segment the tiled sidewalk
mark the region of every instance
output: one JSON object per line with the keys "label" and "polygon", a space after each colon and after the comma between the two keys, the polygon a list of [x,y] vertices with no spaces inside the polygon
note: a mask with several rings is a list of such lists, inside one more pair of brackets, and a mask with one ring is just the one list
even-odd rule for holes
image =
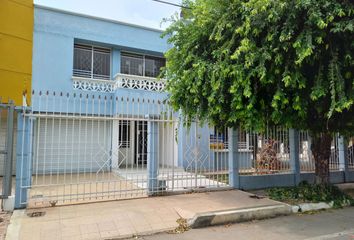
{"label": "tiled sidewalk", "polygon": [[[40,240],[71,239],[108,239],[126,237],[165,231],[178,227],[176,220],[182,217],[187,219],[191,218],[197,213],[225,210],[275,205],[280,203],[267,199],[258,199],[250,198],[248,193],[240,191],[219,191],[221,192],[200,193],[148,198],[129,200],[67,206],[30,210],[17,210],[13,214],[6,239]],[[28,217],[27,214],[34,211],[44,211],[46,215],[39,217]]]}

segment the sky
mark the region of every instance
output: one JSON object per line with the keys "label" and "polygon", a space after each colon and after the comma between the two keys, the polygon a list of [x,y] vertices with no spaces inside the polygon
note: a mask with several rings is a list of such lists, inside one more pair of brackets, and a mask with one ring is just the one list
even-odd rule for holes
{"label": "sky", "polygon": [[[145,26],[160,29],[165,29],[168,25],[168,23],[161,23],[164,18],[167,18],[179,11],[179,7],[164,4],[150,0],[34,0],[35,5],[36,4],[71,11],[95,16]],[[180,4],[182,0],[163,0],[176,4]]]}

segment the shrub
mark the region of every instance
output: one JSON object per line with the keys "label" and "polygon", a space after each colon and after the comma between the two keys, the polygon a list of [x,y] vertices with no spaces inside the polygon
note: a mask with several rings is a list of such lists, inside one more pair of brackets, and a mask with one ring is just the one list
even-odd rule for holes
{"label": "shrub", "polygon": [[354,206],[354,199],[350,196],[342,192],[338,187],[331,185],[316,184],[312,185],[304,181],[299,184],[298,186],[294,187],[285,187],[271,188],[266,190],[266,191],[270,198],[274,200],[286,202],[292,204],[296,203],[309,202],[324,202],[328,203],[333,202],[334,207],[341,207],[345,203],[349,203]]}

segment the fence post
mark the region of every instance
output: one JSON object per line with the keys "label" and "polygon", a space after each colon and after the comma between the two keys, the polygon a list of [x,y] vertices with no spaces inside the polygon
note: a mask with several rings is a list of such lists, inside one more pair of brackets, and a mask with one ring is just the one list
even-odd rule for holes
{"label": "fence post", "polygon": [[16,156],[16,185],[15,204],[15,208],[25,208],[27,204],[28,198],[28,189],[31,184],[31,150],[30,143],[31,139],[30,131],[32,127],[31,124],[32,123],[29,118],[24,116],[24,112],[19,112],[17,115],[17,133]]}
{"label": "fence post", "polygon": [[238,130],[234,128],[228,128],[229,154],[229,160],[228,158],[229,164],[229,184],[232,188],[239,189],[240,187],[239,166],[238,144]]}
{"label": "fence post", "polygon": [[298,185],[300,181],[300,168],[299,149],[299,134],[298,130],[293,129],[289,129],[289,138],[290,158],[290,164],[291,170],[294,175],[294,185]]}
{"label": "fence post", "polygon": [[338,150],[339,166],[339,170],[344,172],[344,182],[347,182],[348,180],[348,176],[349,172],[348,164],[347,145],[347,144],[346,140],[344,136],[338,136]]}
{"label": "fence post", "polygon": [[7,121],[6,146],[6,156],[4,164],[4,169],[3,182],[2,191],[3,189],[2,196],[3,200],[2,204],[2,208],[5,210],[13,210],[13,198],[9,199],[9,196],[11,196],[12,184],[12,177],[13,155],[13,148],[14,140],[13,142],[14,126],[14,106],[13,102],[8,103]]}
{"label": "fence post", "polygon": [[147,145],[147,158],[148,180],[148,195],[153,195],[157,192],[158,188],[158,134],[158,129],[159,127],[158,122],[154,121],[150,118],[148,122]]}

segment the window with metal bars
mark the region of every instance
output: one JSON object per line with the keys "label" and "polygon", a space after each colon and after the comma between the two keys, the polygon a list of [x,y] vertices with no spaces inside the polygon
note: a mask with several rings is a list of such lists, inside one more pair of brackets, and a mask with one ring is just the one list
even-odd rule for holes
{"label": "window with metal bars", "polygon": [[[214,126],[214,131],[210,136],[210,149],[216,149],[223,150],[228,149],[228,132],[227,128],[223,129],[219,129],[215,127]],[[241,150],[250,150],[252,147],[250,141],[251,141],[251,137],[249,133],[243,130],[239,129],[238,136],[238,149]]]}
{"label": "window with metal bars", "polygon": [[228,133],[227,128],[221,128],[221,129],[214,127],[214,131],[213,134],[210,134],[210,149],[220,149],[218,150],[228,149]]}
{"label": "window with metal bars", "polygon": [[159,76],[162,67],[164,67],[166,62],[164,58],[150,56],[128,53],[122,53],[121,56],[121,73],[125,74],[142,76],[151,77],[155,78]]}
{"label": "window with metal bars", "polygon": [[74,44],[74,51],[73,72],[73,76],[88,78],[99,79],[103,79],[110,80],[110,74],[111,50],[107,48],[97,47],[88,45],[78,44]]}

